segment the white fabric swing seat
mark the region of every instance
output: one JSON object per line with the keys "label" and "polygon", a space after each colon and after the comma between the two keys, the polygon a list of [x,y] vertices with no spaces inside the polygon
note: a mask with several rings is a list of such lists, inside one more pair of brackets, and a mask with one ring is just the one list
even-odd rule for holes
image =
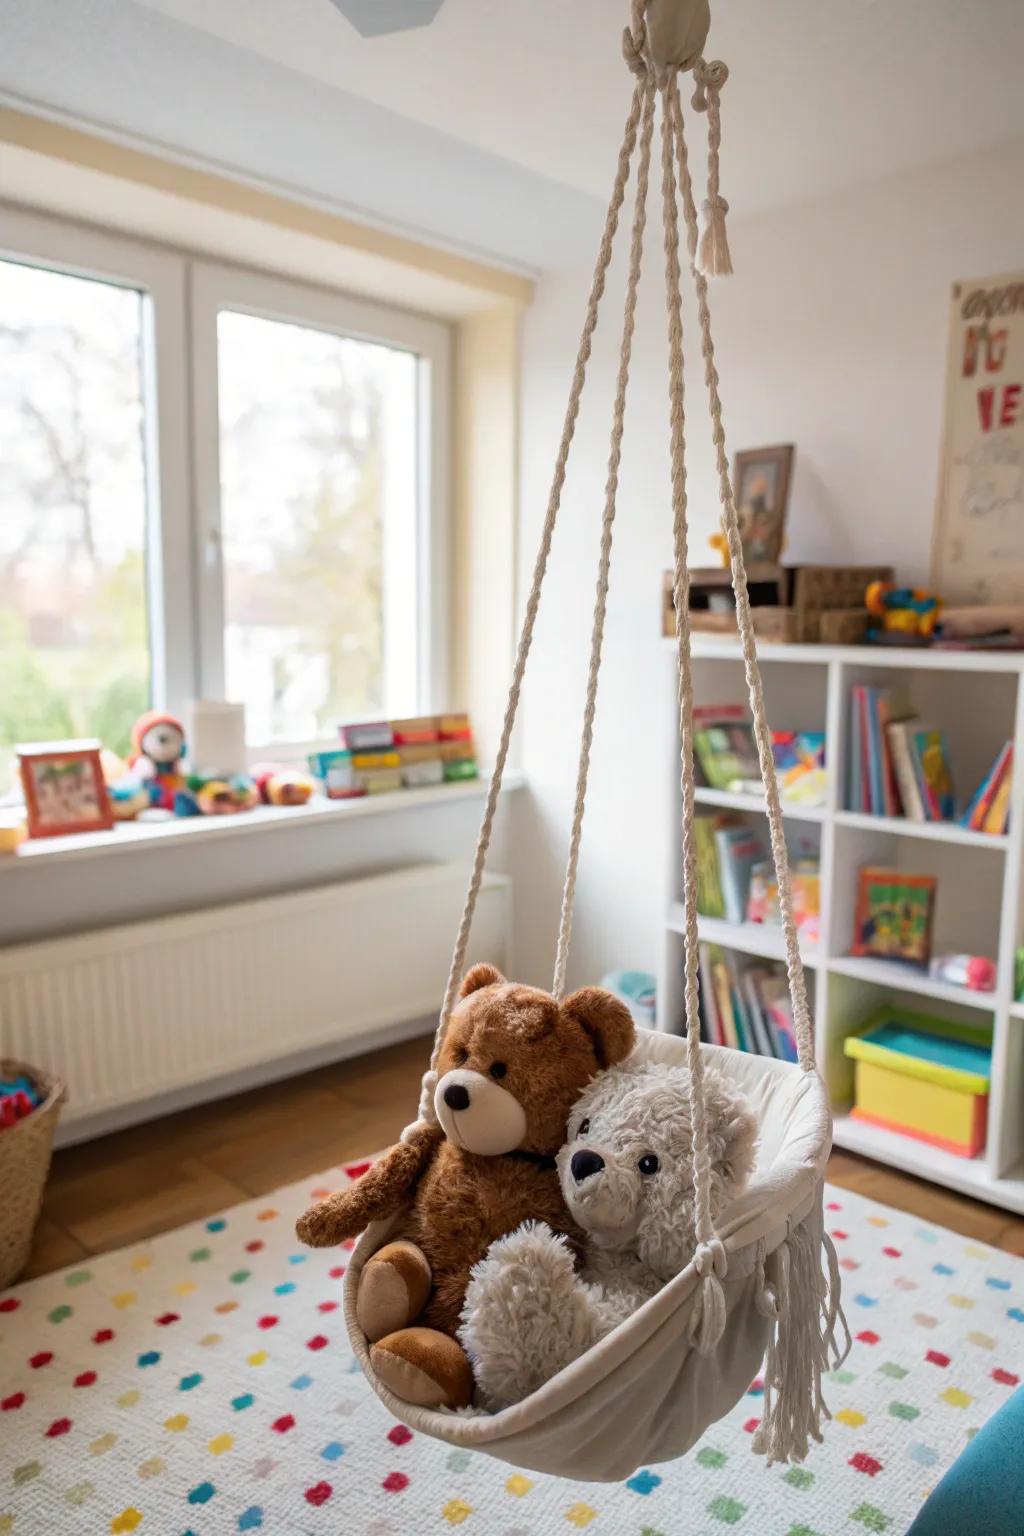
{"label": "white fabric swing seat", "polygon": [[[802,1227],[816,1276],[821,1276],[823,1176],[831,1145],[831,1117],[826,1089],[819,1075],[779,1061],[705,1045],[701,1054],[749,1097],[759,1117],[760,1137],[756,1174],[741,1198],[723,1213],[716,1227],[729,1259],[723,1286],[728,1319],[715,1351],[702,1355],[690,1335],[700,1276],[693,1262],[602,1341],[525,1400],[494,1414],[462,1414],[421,1408],[398,1399],[376,1379],[354,1309],[362,1265],[392,1234],[402,1219],[371,1225],[359,1240],[345,1277],[345,1314],[353,1349],[376,1393],[392,1413],[413,1428],[457,1447],[483,1451],[519,1467],[581,1480],[620,1481],[641,1466],[683,1456],[741,1398],[760,1369],[773,1336],[773,1321],[762,1300],[768,1274],[775,1274],[783,1311],[777,1327],[785,1329],[786,1285],[777,1275],[791,1267],[772,1261]],[[635,1058],[686,1065],[686,1039],[639,1029]],[[819,1348],[818,1370],[825,1370],[838,1296],[822,1279],[823,1331],[814,1308],[814,1338],[799,1340],[801,1349]]]}

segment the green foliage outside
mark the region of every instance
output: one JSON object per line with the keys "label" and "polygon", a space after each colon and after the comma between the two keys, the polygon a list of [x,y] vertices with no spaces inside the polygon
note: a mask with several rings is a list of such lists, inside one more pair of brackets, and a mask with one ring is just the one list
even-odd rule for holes
{"label": "green foliage outside", "polygon": [[97,583],[90,606],[90,640],[79,648],[31,646],[22,614],[0,604],[0,794],[10,788],[16,771],[14,743],[95,736],[120,755],[129,751],[131,726],[149,703],[148,639],[146,622],[143,556],[130,552],[117,567]]}

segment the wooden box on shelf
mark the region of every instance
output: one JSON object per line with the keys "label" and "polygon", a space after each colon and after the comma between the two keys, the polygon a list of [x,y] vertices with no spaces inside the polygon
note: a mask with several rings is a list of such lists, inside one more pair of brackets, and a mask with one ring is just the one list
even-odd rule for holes
{"label": "wooden box on shelf", "polygon": [[[730,569],[722,567],[707,567],[690,570],[690,622],[692,631],[726,636],[738,634],[735,613],[732,607],[732,578]],[[747,567],[747,584],[755,621],[755,632],[762,638],[775,641],[791,641],[794,637],[790,611],[785,604],[786,574],[782,567],[764,562],[754,562]],[[675,636],[674,582],[672,571],[666,571],[663,578],[662,601],[662,634],[667,637]]]}
{"label": "wooden box on shelf", "polygon": [[[785,568],[789,584],[787,599],[796,612],[797,639],[803,643],[825,642],[826,638],[822,630],[825,615],[836,610],[860,610],[867,614],[863,607],[866,589],[873,581],[892,581],[893,568],[880,566],[818,565],[799,565]],[[856,643],[864,638],[864,633],[836,635],[831,625],[827,643]]]}
{"label": "wooden box on shelf", "polygon": [[[860,643],[866,636],[867,613],[863,605],[864,592],[871,581],[892,579],[892,568],[879,566],[827,566],[805,565],[786,567],[764,562],[751,562],[746,571],[755,632],[762,639],[778,643]],[[690,573],[690,620],[692,632],[729,636],[738,633],[732,601],[732,571],[723,567],[694,568]],[[662,633],[669,637],[675,633],[672,571],[664,572],[662,604]]]}

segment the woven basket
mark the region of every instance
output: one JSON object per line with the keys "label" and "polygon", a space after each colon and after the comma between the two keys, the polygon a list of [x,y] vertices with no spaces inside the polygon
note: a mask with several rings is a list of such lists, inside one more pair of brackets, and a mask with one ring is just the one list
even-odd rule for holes
{"label": "woven basket", "polygon": [[18,1061],[0,1058],[0,1078],[28,1077],[43,1100],[34,1111],[11,1127],[0,1130],[0,1290],[13,1283],[27,1262],[42,1201],[51,1157],[53,1139],[66,1093],[64,1085],[59,1079]]}

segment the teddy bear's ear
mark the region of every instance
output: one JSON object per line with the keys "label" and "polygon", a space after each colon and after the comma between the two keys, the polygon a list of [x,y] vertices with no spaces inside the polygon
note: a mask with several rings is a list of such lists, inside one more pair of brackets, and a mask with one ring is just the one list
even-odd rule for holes
{"label": "teddy bear's ear", "polygon": [[627,1007],[611,993],[601,988],[592,986],[579,989],[563,1001],[562,1010],[582,1026],[591,1038],[600,1067],[606,1068],[623,1060],[633,1048],[635,1041],[635,1030],[632,1017]]}
{"label": "teddy bear's ear", "polygon": [[488,963],[477,963],[465,975],[461,983],[459,995],[460,999],[464,999],[474,992],[488,986],[503,983],[506,979],[494,966]]}

